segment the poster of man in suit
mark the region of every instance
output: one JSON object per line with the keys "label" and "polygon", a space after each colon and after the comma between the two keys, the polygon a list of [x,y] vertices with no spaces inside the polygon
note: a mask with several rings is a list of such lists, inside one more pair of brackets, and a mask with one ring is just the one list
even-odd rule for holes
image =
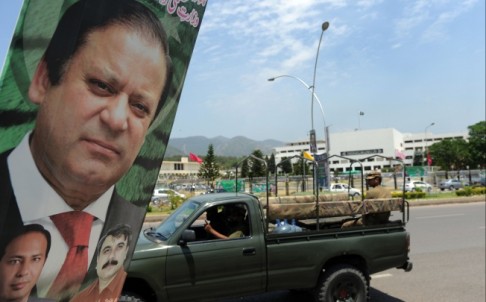
{"label": "poster of man in suit", "polygon": [[[188,66],[207,1],[93,0],[78,0],[35,1],[25,0],[0,79],[0,215],[0,244],[7,233],[28,224],[41,224],[51,235],[51,251],[31,296],[67,301],[96,277],[96,244],[111,227],[121,223],[129,225],[135,238],[139,234],[167,145]],[[136,245],[132,243],[127,254],[129,260]],[[69,268],[71,262],[84,267],[74,270]],[[89,230],[80,234],[79,229]]]}

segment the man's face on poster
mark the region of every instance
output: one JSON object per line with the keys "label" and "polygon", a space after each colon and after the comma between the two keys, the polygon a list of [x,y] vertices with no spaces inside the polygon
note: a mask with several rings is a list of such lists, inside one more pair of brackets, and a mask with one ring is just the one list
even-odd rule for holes
{"label": "man's face on poster", "polygon": [[29,90],[29,96],[32,101],[40,105],[31,146],[36,163],[48,181],[61,183],[63,187],[73,190],[73,194],[87,190],[103,192],[121,178],[133,163],[142,145],[149,126],[154,116],[166,79],[166,59],[162,49],[156,41],[124,26],[115,24],[95,31],[87,35],[87,40],[65,66],[60,84],[53,86],[48,79],[45,62],[39,65]]}
{"label": "man's face on poster", "polygon": [[127,238],[123,235],[116,237],[109,235],[104,241],[100,250],[97,260],[97,266],[96,268],[98,277],[102,281],[108,282],[112,280],[116,274],[122,267],[127,255],[128,249]]}
{"label": "man's face on poster", "polygon": [[37,232],[29,232],[14,239],[7,247],[3,256],[0,260],[0,301],[19,301],[29,296],[32,289],[35,285],[46,260],[47,240],[44,234]]}

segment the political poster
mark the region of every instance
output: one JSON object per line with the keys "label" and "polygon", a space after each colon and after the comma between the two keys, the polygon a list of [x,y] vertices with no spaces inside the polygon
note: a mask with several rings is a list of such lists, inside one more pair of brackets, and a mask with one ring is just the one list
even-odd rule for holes
{"label": "political poster", "polygon": [[[204,14],[207,0],[55,0],[45,1],[25,0],[16,27],[0,78],[0,300],[24,300],[37,297],[45,301],[116,301],[120,295],[128,267],[157,179],[175,117],[187,70]],[[21,271],[27,267],[29,271],[28,277]]]}

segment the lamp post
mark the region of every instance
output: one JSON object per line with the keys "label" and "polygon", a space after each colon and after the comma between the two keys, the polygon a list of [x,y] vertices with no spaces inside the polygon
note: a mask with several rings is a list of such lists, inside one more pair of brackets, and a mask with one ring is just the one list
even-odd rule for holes
{"label": "lamp post", "polygon": [[311,101],[311,129],[310,136],[311,134],[310,149],[311,153],[313,154],[317,153],[317,149],[315,137],[315,133],[313,119],[313,108],[315,93],[315,84],[317,65],[319,54],[320,47],[324,31],[326,31],[327,30],[329,26],[329,22],[325,21],[321,26],[321,30],[322,29],[318,45],[316,54],[316,58],[314,66],[313,81],[311,88],[312,88]]}
{"label": "lamp post", "polygon": [[[311,129],[309,134],[310,136],[310,151],[314,156],[317,152],[317,147],[315,131],[314,126],[314,113],[313,109],[314,105],[314,98],[319,102],[324,121],[324,112],[322,108],[322,105],[315,93],[315,81],[316,77],[317,65],[319,54],[320,47],[322,40],[323,35],[325,31],[329,28],[329,22],[325,21],[321,26],[321,33],[317,49],[316,57],[314,67],[312,87],[304,82],[304,81],[297,77],[288,75],[284,75],[267,79],[270,81],[274,81],[276,78],[284,76],[289,77],[296,79],[302,83],[308,90],[311,90]],[[328,146],[329,146],[326,127],[324,127],[325,136],[326,144],[326,150],[328,153]],[[316,171],[314,171],[314,176],[315,182],[314,189],[317,190],[317,186]],[[326,177],[328,180],[329,173],[329,169],[326,164]],[[324,123],[325,126],[325,120]]]}
{"label": "lamp post", "polygon": [[[435,122],[432,122],[432,123],[425,127],[424,134],[424,146],[423,151],[422,166],[424,169],[424,161],[429,159],[426,159],[427,153],[427,131],[430,127],[435,125]],[[427,165],[428,167],[428,163],[427,161]]]}
{"label": "lamp post", "polygon": [[[329,145],[330,147],[328,136],[328,130],[326,126],[325,117],[323,107],[321,102],[317,95],[314,91],[311,91],[313,95],[313,101],[316,100],[318,104],[321,111],[323,121],[324,125],[324,133],[326,144],[326,152],[329,152]],[[309,85],[304,81],[300,78],[292,75],[288,75],[284,74],[286,75],[281,75],[267,79],[269,81],[274,81],[279,78],[283,77],[287,77],[292,78],[297,80],[304,86],[309,90],[313,87]],[[311,126],[313,130],[314,129],[313,124],[313,120],[311,120],[312,122]],[[317,152],[313,152],[314,154]]]}
{"label": "lamp post", "polygon": [[[310,90],[313,95],[313,97],[312,101],[316,100],[318,104],[321,111],[324,127],[324,133],[326,144],[326,152],[329,152],[330,143],[329,142],[328,127],[326,127],[325,117],[323,108],[321,103],[320,100],[315,92],[311,90],[312,87],[305,82],[305,81],[298,77],[292,75],[288,75],[284,74],[285,75],[281,75],[267,79],[269,81],[274,81],[279,78],[286,77],[292,78],[298,81],[305,87],[309,90]],[[311,131],[314,129],[313,124],[313,119],[311,119],[311,125],[312,129]],[[315,140],[315,130],[314,133],[311,133],[311,141],[312,139],[312,135]],[[311,152],[315,155],[316,152],[312,152],[312,149]],[[328,176],[327,170],[326,172],[326,176]],[[314,179],[316,175],[314,172]],[[311,143],[312,146],[312,141]]]}
{"label": "lamp post", "polygon": [[[276,81],[274,80],[283,77],[287,77],[295,79],[298,81],[309,90],[311,90],[311,93],[313,94],[313,98],[312,101],[316,100],[319,106],[321,111],[324,124],[325,125],[326,124],[325,121],[324,112],[321,101],[320,100],[315,92],[310,89],[313,87],[309,85],[304,81],[300,78],[292,75],[288,75],[284,74],[285,75],[281,75],[267,79],[269,81]],[[312,129],[314,129],[313,124],[313,119],[311,119],[311,125]],[[313,113],[312,110],[311,113]]]}

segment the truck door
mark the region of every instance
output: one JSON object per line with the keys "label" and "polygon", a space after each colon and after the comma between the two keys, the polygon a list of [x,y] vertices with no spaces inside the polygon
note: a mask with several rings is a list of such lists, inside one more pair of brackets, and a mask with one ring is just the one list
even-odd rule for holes
{"label": "truck door", "polygon": [[[252,224],[251,217],[247,217],[248,229],[243,237],[231,239],[202,238],[183,246],[176,245],[169,248],[167,256],[167,285],[166,290],[171,301],[190,301],[243,294],[262,291],[265,287],[265,257],[264,240],[262,234],[257,235],[258,231]],[[194,221],[191,226],[197,228],[198,221]],[[205,220],[199,220],[202,228]]]}

